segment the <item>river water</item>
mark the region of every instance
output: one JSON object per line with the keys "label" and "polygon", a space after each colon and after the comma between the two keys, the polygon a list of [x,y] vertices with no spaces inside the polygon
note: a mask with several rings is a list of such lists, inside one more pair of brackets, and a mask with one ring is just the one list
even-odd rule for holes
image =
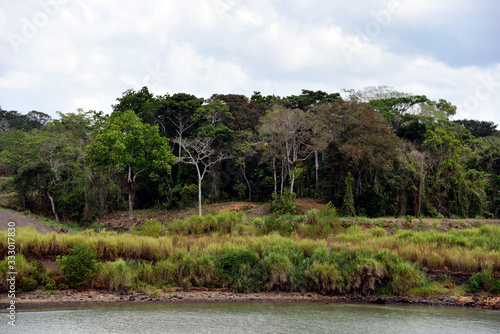
{"label": "river water", "polygon": [[52,333],[185,333],[366,333],[420,333],[424,334],[435,333],[500,333],[500,312],[496,311],[470,309],[402,306],[287,303],[188,303],[184,304],[163,304],[54,308],[23,310],[16,312],[16,328],[7,324],[7,314],[1,313],[0,333]]}

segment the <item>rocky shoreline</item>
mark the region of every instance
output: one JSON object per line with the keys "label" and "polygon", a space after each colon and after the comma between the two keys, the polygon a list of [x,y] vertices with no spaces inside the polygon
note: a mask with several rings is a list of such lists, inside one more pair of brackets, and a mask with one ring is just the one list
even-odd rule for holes
{"label": "rocky shoreline", "polygon": [[[118,292],[109,292],[101,290],[90,290],[80,291],[72,290],[58,291],[51,293],[41,290],[33,291],[16,296],[16,309],[28,308],[51,307],[111,305],[157,303],[201,303],[212,302],[216,303],[235,302],[276,302],[293,303],[298,302],[317,303],[375,304],[436,306],[473,308],[495,310],[500,310],[500,297],[473,296],[451,297],[438,297],[434,298],[422,297],[376,296],[359,296],[354,295],[338,296],[326,296],[315,293],[281,292],[269,292],[244,294],[212,289],[214,290],[205,289],[186,291],[173,290],[152,295],[140,290],[132,292],[125,290]],[[10,300],[6,294],[1,294],[0,299],[0,304],[3,310],[9,305]]]}

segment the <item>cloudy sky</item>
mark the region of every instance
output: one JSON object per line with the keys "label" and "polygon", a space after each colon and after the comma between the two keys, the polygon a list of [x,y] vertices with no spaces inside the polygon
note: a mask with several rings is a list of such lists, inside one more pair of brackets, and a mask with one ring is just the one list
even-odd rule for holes
{"label": "cloudy sky", "polygon": [[301,89],[322,90],[331,93],[351,88],[360,89],[369,86],[388,85],[399,91],[423,95],[435,100],[443,98],[458,106],[457,117],[500,122],[500,21],[498,17],[500,2],[496,0],[371,0],[353,1],[319,0],[276,1],[268,0],[141,0],[74,1],[68,0],[0,0],[0,106],[6,110],[16,110],[22,113],[37,110],[55,116],[57,111],[72,112],[77,109],[111,111],[111,106],[125,90],[147,86],[155,94],[184,92],[207,98],[214,93],[235,93],[251,96],[253,91],[283,96],[300,94]]}

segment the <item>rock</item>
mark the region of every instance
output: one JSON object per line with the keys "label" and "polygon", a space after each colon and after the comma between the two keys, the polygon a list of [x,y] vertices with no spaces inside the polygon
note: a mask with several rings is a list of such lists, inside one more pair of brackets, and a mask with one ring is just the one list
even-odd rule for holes
{"label": "rock", "polygon": [[385,300],[381,298],[377,298],[376,300],[370,302],[370,303],[382,305],[387,303],[386,302]]}
{"label": "rock", "polygon": [[129,301],[135,301],[135,298],[132,294],[129,298]]}

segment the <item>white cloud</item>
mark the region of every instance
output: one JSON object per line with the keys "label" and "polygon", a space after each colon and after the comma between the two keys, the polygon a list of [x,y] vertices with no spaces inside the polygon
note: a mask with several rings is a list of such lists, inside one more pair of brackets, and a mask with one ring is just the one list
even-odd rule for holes
{"label": "white cloud", "polygon": [[[44,10],[37,1],[16,1],[0,9],[0,45],[4,51],[0,56],[0,106],[25,112],[35,109],[54,114],[54,110],[73,111],[77,108],[111,110],[111,106],[126,88],[139,89],[146,84],[156,94],[184,92],[207,98],[214,93],[241,93],[250,96],[254,90],[267,94],[287,95],[300,93],[301,89],[319,89],[329,92],[338,92],[343,88],[361,89],[370,85],[390,85],[397,90],[426,95],[433,99],[444,98],[460,106],[478,102],[467,115],[465,106],[459,112],[470,117],[500,122],[498,86],[477,98],[476,91],[482,77],[489,74],[497,80],[500,72],[495,29],[487,29],[478,18],[490,17],[495,11],[491,1],[487,5],[470,0],[417,1],[401,0],[401,13],[392,13],[388,22],[375,16],[388,10],[390,1],[370,0],[350,3],[324,0],[291,2],[263,0],[249,2],[240,0],[213,0],[207,1],[183,0],[158,2],[153,0],[139,2],[127,0],[100,1],[91,0],[83,2],[68,2],[41,28],[15,51],[9,42],[8,33],[22,34],[23,19],[31,20],[35,14]],[[482,61],[475,62],[476,53],[462,65],[472,50],[465,49],[473,39],[490,46]],[[443,44],[442,40],[459,42]],[[468,13],[476,15],[469,20]],[[454,57],[460,61],[451,63]]]}

